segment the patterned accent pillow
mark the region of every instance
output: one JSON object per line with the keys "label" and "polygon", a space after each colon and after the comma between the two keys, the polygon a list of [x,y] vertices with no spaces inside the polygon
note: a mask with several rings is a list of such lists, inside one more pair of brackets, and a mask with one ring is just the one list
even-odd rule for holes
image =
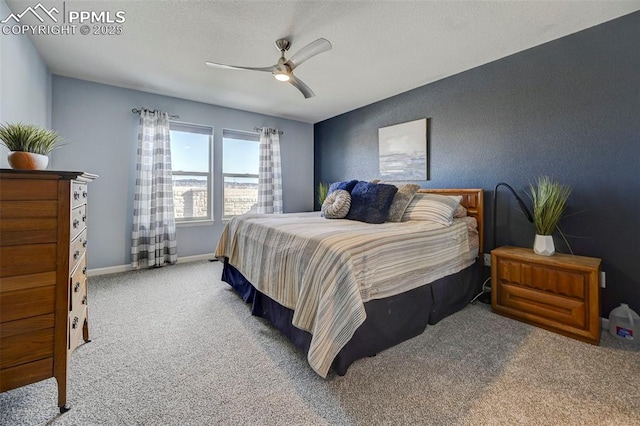
{"label": "patterned accent pillow", "polygon": [[378,224],[384,223],[388,215],[394,196],[398,189],[396,186],[385,184],[374,184],[363,181],[359,181],[351,193],[351,208],[345,219],[362,221],[367,223]]}
{"label": "patterned accent pillow", "polygon": [[326,219],[340,219],[345,217],[349,212],[351,204],[351,196],[348,191],[339,189],[330,193],[325,200],[321,208],[322,214]]}
{"label": "patterned accent pillow", "polygon": [[462,196],[447,196],[435,194],[417,193],[403,214],[402,221],[413,220],[429,220],[449,227],[453,222],[453,215],[461,200]]}
{"label": "patterned accent pillow", "polygon": [[418,184],[405,184],[398,187],[398,190],[395,195],[388,214],[387,219],[388,222],[400,222],[405,211],[409,204],[412,200],[420,187]]}
{"label": "patterned accent pillow", "polygon": [[345,190],[350,193],[351,193],[354,188],[358,182],[358,180],[351,180],[349,181],[335,182],[331,184],[328,190],[328,194],[329,194],[338,189]]}

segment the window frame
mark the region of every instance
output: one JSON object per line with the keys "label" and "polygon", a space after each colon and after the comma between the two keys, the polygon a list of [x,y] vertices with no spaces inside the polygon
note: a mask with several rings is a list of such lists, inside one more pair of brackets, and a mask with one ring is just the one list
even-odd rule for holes
{"label": "window frame", "polygon": [[208,148],[209,152],[208,165],[209,172],[203,172],[179,170],[177,171],[173,169],[173,160],[172,163],[172,180],[174,176],[202,176],[207,178],[207,183],[206,187],[207,195],[207,215],[198,217],[175,217],[176,225],[184,226],[189,224],[194,225],[200,225],[207,222],[214,223],[214,215],[213,211],[214,205],[214,194],[213,190],[214,186],[214,128],[210,126],[179,121],[174,120],[170,120],[170,131],[176,131],[186,133],[202,134],[208,136]]}
{"label": "window frame", "polygon": [[227,221],[238,215],[225,215],[224,207],[225,201],[225,178],[229,177],[234,178],[252,178],[259,179],[259,169],[257,174],[245,173],[225,173],[224,164],[225,153],[224,150],[224,145],[225,139],[246,140],[244,141],[256,142],[258,145],[258,157],[260,154],[259,148],[260,140],[260,134],[256,132],[234,130],[228,129],[223,129],[222,146],[222,164],[221,168],[222,180],[222,220]]}

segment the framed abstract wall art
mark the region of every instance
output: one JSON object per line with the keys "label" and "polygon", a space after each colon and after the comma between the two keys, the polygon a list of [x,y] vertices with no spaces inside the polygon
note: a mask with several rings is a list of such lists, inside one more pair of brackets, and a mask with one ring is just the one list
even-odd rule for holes
{"label": "framed abstract wall art", "polygon": [[427,150],[427,118],[381,128],[378,132],[379,140],[379,171],[380,179],[384,181],[414,181],[427,180],[428,175]]}

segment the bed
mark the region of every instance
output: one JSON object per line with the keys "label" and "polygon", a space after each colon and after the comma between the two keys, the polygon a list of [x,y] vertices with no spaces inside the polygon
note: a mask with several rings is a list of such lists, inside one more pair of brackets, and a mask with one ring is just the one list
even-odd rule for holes
{"label": "bed", "polygon": [[479,290],[479,261],[483,245],[483,189],[421,189],[417,193],[443,195],[460,198],[460,205],[465,207],[465,218],[455,219],[449,227],[428,221],[410,220],[392,223],[372,224],[345,219],[329,220],[321,217],[320,212],[277,215],[244,215],[233,218],[225,227],[216,250],[216,256],[224,262],[222,278],[251,306],[252,315],[264,318],[276,327],[297,347],[306,354],[310,365],[321,377],[326,377],[331,368],[339,375],[344,375],[351,364],[361,358],[371,356],[422,333],[428,324],[434,324],[463,308]]}

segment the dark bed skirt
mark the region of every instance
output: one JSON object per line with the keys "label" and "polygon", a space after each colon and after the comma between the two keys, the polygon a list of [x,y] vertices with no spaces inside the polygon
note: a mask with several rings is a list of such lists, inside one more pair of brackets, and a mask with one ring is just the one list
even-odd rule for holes
{"label": "dark bed skirt", "polygon": [[[333,361],[332,367],[338,375],[344,375],[351,364],[361,358],[372,356],[384,350],[421,334],[428,324],[434,324],[465,307],[480,289],[478,262],[456,274],[441,278],[431,283],[392,297],[368,301],[364,304],[367,317],[365,321],[356,331],[353,337],[342,349]],[[264,318],[274,325],[281,332],[299,349],[307,353],[310,345],[311,334],[292,325],[293,310],[286,308],[267,296],[261,293],[234,267],[225,260],[221,279],[231,285],[244,301],[252,304],[252,315]]]}

